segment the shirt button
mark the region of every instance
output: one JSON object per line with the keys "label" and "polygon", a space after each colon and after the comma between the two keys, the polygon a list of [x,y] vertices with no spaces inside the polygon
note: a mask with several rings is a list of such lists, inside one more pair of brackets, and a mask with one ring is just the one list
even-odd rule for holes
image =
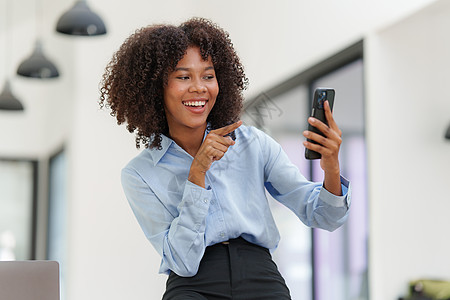
{"label": "shirt button", "polygon": [[203,201],[205,203],[209,202],[207,201],[209,200],[205,198]]}

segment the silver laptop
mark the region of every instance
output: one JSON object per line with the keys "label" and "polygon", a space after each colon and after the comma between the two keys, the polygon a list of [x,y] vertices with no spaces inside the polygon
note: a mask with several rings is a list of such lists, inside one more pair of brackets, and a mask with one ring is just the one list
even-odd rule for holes
{"label": "silver laptop", "polygon": [[59,283],[59,264],[55,261],[0,261],[0,300],[60,300]]}

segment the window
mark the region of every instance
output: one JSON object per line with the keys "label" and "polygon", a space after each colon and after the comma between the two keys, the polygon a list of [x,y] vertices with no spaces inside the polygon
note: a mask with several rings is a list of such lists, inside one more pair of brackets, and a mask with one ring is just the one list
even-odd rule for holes
{"label": "window", "polygon": [[36,203],[37,199],[36,186],[37,162],[25,160],[16,160],[0,159],[0,260],[25,260],[34,259],[35,255],[36,228]]}

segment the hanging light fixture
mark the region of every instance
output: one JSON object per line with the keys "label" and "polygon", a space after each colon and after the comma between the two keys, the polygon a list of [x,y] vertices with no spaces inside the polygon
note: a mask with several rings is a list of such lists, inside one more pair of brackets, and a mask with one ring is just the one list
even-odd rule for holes
{"label": "hanging light fixture", "polygon": [[12,94],[9,81],[8,78],[5,82],[3,90],[0,95],[0,110],[17,111],[22,111],[24,110],[23,106],[19,100]]}
{"label": "hanging light fixture", "polygon": [[[0,94],[0,110],[17,111],[23,111],[24,109],[21,103],[12,93],[9,80],[6,78],[3,90]],[[5,70],[9,70],[9,59],[10,55],[9,50],[12,44],[7,38],[12,36],[8,27],[9,23],[9,16],[11,15],[11,11],[9,9],[10,2],[6,0],[5,9],[2,11],[5,11],[5,38],[6,42],[4,43],[5,47]]]}
{"label": "hanging light fixture", "polygon": [[450,125],[449,125],[446,132],[445,137],[445,138],[450,140]]}
{"label": "hanging light fixture", "polygon": [[[59,73],[56,66],[49,60],[48,60],[44,54],[41,40],[38,38],[35,44],[34,50],[30,57],[24,60],[19,66],[17,70],[17,74],[22,76],[42,79],[47,78],[51,78],[58,77]],[[42,26],[42,6],[39,0],[35,0],[35,8],[36,12],[35,16],[36,20],[36,26],[38,35],[42,34],[41,30]]]}
{"label": "hanging light fixture", "polygon": [[95,13],[91,11],[87,5],[86,0],[77,0],[72,8],[62,15],[57,22],[56,31],[61,33],[70,35],[87,36],[92,36],[106,34],[106,28],[104,23],[100,17]]}
{"label": "hanging light fixture", "polygon": [[56,66],[49,60],[45,56],[42,49],[42,43],[37,39],[34,50],[31,56],[22,62],[19,66],[17,70],[17,74],[22,76],[36,78],[51,78],[58,77],[59,73]]}

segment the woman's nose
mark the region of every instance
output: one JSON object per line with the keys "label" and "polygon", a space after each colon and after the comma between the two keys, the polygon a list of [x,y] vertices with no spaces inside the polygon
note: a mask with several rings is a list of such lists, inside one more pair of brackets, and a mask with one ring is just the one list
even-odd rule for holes
{"label": "woman's nose", "polygon": [[190,88],[190,92],[194,92],[201,93],[206,92],[207,89],[205,85],[200,79],[195,79],[197,80],[193,80],[191,85]]}

